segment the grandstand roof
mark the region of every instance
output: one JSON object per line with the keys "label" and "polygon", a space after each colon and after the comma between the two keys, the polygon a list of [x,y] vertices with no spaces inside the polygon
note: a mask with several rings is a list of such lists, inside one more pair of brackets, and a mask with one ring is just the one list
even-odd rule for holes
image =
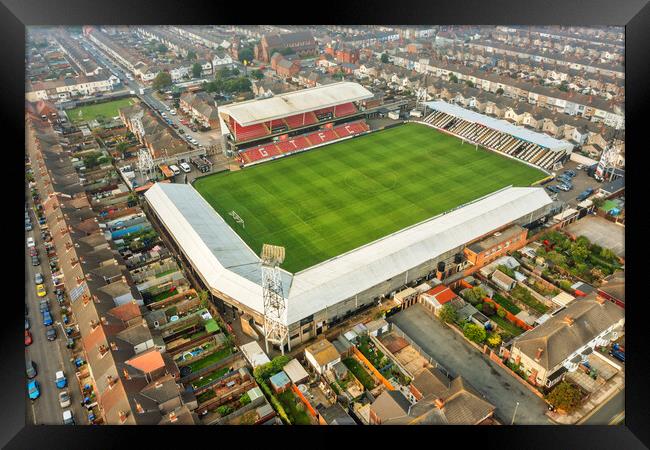
{"label": "grandstand roof", "polygon": [[317,87],[276,95],[270,98],[250,100],[219,107],[219,113],[231,117],[242,126],[247,126],[306,112],[329,107],[348,102],[358,101],[373,97],[372,93],[359,84],[351,82],[340,82]]}
{"label": "grandstand roof", "polygon": [[[543,188],[521,187],[509,187],[447,213],[434,217],[292,275],[282,270],[282,283],[285,296],[288,300],[286,323],[291,324],[375,286],[391,278],[471,241],[552,203]],[[192,186],[184,184],[157,183],[144,194],[152,208],[176,240],[194,266],[210,286],[254,310],[263,313],[261,271],[257,256],[210,206]]]}
{"label": "grandstand roof", "polygon": [[503,132],[514,136],[525,141],[533,143],[545,148],[556,151],[562,150],[569,152],[573,150],[573,145],[567,142],[553,138],[544,134],[535,132],[520,126],[514,125],[506,121],[489,117],[461,107],[456,105],[441,101],[433,101],[425,103],[429,108],[455,116],[471,122],[478,123],[495,130]]}

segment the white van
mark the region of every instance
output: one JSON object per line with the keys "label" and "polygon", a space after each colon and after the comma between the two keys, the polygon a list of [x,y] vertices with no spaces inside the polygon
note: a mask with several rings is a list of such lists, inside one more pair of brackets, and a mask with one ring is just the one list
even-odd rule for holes
{"label": "white van", "polygon": [[185,162],[184,162],[180,164],[180,168],[186,173],[190,173],[191,171],[191,169],[190,165]]}
{"label": "white van", "polygon": [[169,169],[173,172],[174,175],[178,175],[182,172],[181,171],[176,165],[169,165]]}

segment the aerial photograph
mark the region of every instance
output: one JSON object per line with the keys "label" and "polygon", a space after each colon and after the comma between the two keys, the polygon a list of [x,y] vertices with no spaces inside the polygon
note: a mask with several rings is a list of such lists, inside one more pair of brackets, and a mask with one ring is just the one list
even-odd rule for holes
{"label": "aerial photograph", "polygon": [[25,423],[33,425],[620,425],[625,423],[625,28],[612,26],[342,25],[82,25],[74,26],[26,26],[25,43]]}

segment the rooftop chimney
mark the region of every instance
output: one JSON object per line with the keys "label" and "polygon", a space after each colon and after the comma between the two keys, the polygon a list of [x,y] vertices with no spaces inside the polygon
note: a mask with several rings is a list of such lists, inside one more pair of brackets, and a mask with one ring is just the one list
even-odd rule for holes
{"label": "rooftop chimney", "polygon": [[126,421],[127,417],[127,412],[123,411],[119,411],[119,417],[120,423],[124,423]]}
{"label": "rooftop chimney", "polygon": [[541,348],[538,348],[536,353],[535,360],[536,361],[540,361],[543,353],[544,349],[540,347]]}
{"label": "rooftop chimney", "polygon": [[172,412],[170,412],[168,417],[169,417],[170,422],[176,422],[178,419],[176,414],[173,410]]}
{"label": "rooftop chimney", "polygon": [[566,316],[563,320],[563,322],[569,326],[572,326],[574,322],[574,319],[569,316]]}
{"label": "rooftop chimney", "polygon": [[131,378],[131,377],[127,369],[125,368],[123,368],[123,375],[126,380],[130,380]]}
{"label": "rooftop chimney", "polygon": [[142,407],[140,403],[136,402],[136,411],[139,413],[144,413],[144,409]]}
{"label": "rooftop chimney", "polygon": [[601,305],[604,305],[605,301],[605,300],[606,299],[601,296],[596,296],[596,302]]}
{"label": "rooftop chimney", "polygon": [[439,409],[443,409],[445,403],[444,399],[440,398],[437,398],[435,401],[435,406]]}

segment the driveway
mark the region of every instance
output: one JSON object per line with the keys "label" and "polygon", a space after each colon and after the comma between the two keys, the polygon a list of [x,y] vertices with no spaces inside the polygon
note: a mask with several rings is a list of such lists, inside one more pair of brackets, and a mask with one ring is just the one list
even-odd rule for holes
{"label": "driveway", "polygon": [[545,414],[547,407],[546,403],[529,390],[502,368],[472,347],[461,337],[434,318],[421,305],[417,304],[387,319],[390,322],[394,323],[426,352],[454,375],[460,375],[465,379],[491,403],[496,407],[495,415],[505,424],[511,423],[517,402],[518,402],[514,424],[552,424]]}

